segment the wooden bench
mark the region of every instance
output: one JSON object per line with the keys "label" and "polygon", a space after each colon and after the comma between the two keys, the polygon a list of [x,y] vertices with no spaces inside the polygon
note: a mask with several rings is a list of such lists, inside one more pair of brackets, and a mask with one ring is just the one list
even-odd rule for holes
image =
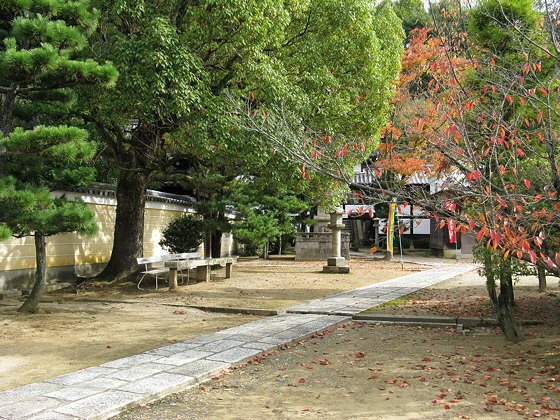
{"label": "wooden bench", "polygon": [[196,276],[197,280],[209,282],[210,278],[210,268],[215,265],[225,265],[226,269],[226,278],[230,278],[232,273],[232,265],[237,262],[237,256],[231,257],[207,258],[185,260],[167,261],[164,262],[164,267],[169,269],[168,281],[169,283],[169,289],[173,289],[177,287],[177,277],[178,271],[186,269],[190,270],[196,268],[197,270]]}
{"label": "wooden bench", "polygon": [[[157,256],[137,258],[137,263],[144,265],[144,271],[140,272],[143,274],[137,285],[138,289],[142,290],[140,285],[146,275],[155,275],[155,289],[158,289],[158,278],[161,274],[165,274],[169,273],[170,269],[164,266],[165,262],[198,259],[202,258],[201,254],[197,252],[193,253],[188,253],[170,254]],[[152,266],[154,264],[162,264],[156,267]]]}

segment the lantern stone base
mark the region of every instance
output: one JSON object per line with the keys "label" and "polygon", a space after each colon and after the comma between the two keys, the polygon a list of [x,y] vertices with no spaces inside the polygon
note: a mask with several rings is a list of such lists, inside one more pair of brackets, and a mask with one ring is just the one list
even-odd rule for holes
{"label": "lantern stone base", "polygon": [[[296,261],[303,261],[324,260],[333,255],[332,246],[331,232],[316,232],[308,233],[302,232],[300,233],[296,233],[295,258]],[[342,232],[341,256],[349,260],[350,256],[349,246],[350,240],[350,232]]]}
{"label": "lantern stone base", "polygon": [[323,273],[350,273],[350,267],[346,263],[346,259],[343,257],[329,257],[327,260],[327,265],[323,267]]}

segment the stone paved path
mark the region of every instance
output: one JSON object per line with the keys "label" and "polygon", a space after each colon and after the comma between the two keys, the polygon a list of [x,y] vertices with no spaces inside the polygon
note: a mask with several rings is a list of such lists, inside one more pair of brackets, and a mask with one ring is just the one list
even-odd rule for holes
{"label": "stone paved path", "polygon": [[285,309],[286,313],[270,317],[232,328],[163,347],[49,379],[44,381],[0,392],[0,419],[64,420],[69,419],[105,419],[131,405],[148,402],[168,394],[184,390],[213,376],[224,369],[250,359],[257,355],[347,321],[354,315],[364,310],[472,270],[475,266],[459,265],[442,265],[432,269],[296,305]]}

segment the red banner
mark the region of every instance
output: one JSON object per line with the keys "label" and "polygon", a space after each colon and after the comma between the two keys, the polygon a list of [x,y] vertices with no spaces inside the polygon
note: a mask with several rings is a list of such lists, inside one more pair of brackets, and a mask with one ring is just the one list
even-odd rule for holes
{"label": "red banner", "polygon": [[[447,223],[449,240],[450,243],[456,243],[456,230],[455,221],[452,219],[447,219]],[[456,206],[453,201],[448,201],[444,204],[446,205],[446,210],[451,211],[455,211],[456,207]]]}
{"label": "red banner", "polygon": [[449,240],[450,243],[456,243],[456,232],[455,221],[452,219],[447,219],[447,223]]}

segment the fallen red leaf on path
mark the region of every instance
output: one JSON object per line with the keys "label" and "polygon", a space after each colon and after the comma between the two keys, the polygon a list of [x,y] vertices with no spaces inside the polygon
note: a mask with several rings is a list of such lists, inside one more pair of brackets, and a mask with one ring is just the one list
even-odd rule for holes
{"label": "fallen red leaf on path", "polygon": [[495,395],[491,395],[493,396],[486,396],[487,401],[493,403],[497,403],[497,396]]}

